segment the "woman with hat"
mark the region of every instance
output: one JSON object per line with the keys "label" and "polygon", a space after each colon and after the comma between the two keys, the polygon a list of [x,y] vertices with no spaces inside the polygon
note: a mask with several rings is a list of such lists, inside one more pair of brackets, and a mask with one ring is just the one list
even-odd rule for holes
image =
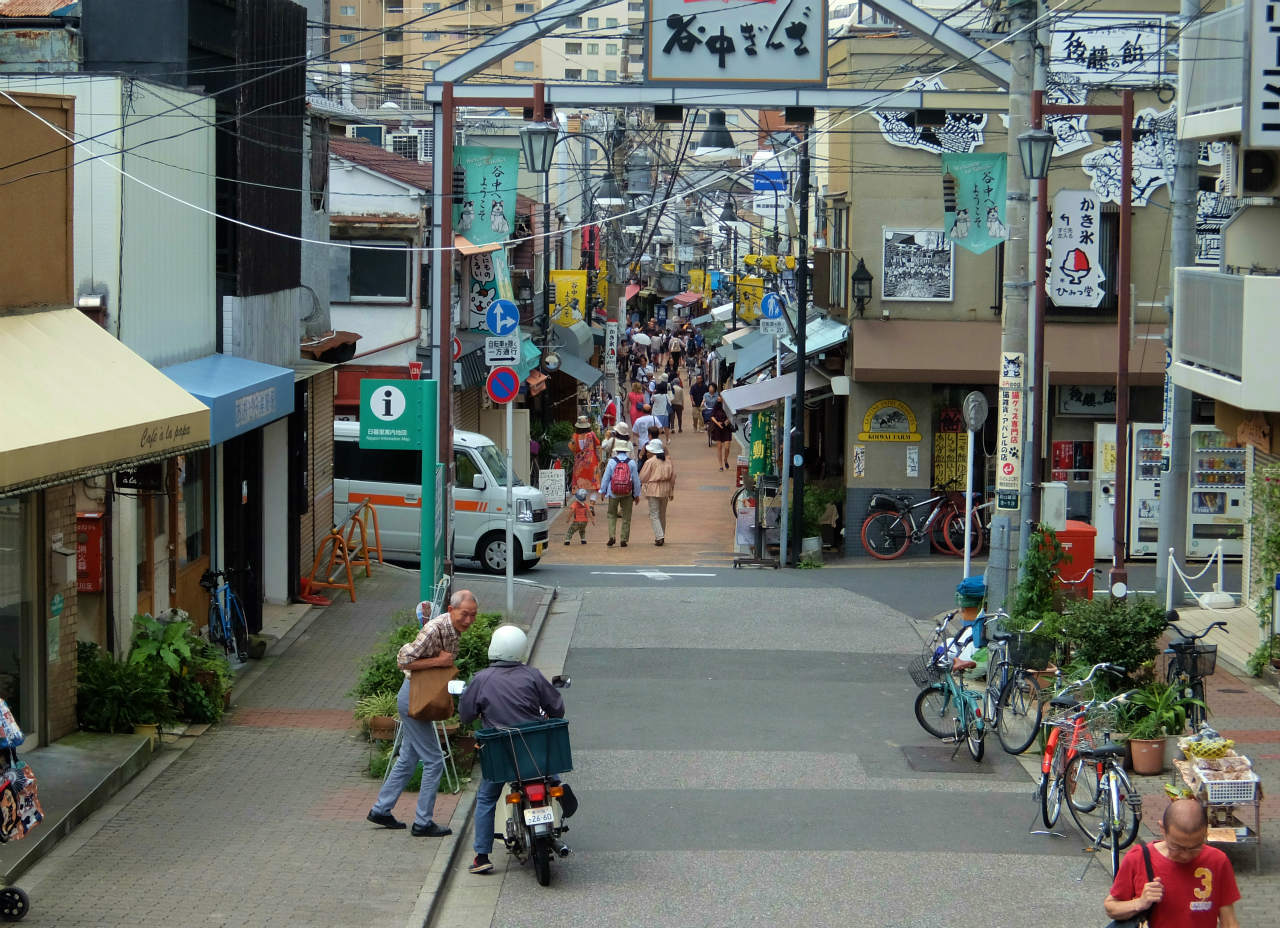
{"label": "woman with hat", "polygon": [[639,472],[641,484],[641,494],[647,501],[649,516],[655,539],[654,546],[663,546],[665,538],[665,527],[668,504],[673,497],[676,477],[673,465],[667,458],[663,442],[656,438],[647,443],[644,449],[647,453],[647,457]]}
{"label": "woman with hat", "polygon": [[593,488],[600,463],[599,451],[601,443],[591,426],[586,415],[578,417],[575,423],[575,431],[569,443],[574,456],[574,462],[572,478],[572,489],[585,488]]}

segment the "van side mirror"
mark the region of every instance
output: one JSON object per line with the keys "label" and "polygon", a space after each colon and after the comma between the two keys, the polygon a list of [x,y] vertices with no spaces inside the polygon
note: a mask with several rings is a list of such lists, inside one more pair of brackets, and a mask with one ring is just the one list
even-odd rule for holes
{"label": "van side mirror", "polygon": [[473,475],[471,484],[472,489],[482,491],[486,489],[487,484],[483,476],[479,474]]}

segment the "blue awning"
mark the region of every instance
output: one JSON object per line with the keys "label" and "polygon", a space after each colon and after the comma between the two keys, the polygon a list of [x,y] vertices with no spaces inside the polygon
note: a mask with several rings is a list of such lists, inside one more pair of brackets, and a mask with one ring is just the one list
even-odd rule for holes
{"label": "blue awning", "polygon": [[220,354],[213,354],[196,360],[163,368],[162,372],[210,408],[210,445],[216,445],[292,413],[294,409],[294,370],[242,358]]}

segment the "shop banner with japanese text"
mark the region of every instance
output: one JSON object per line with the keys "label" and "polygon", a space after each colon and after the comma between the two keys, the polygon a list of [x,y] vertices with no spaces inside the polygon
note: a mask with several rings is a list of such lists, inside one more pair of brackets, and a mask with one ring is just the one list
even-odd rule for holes
{"label": "shop banner with japanese text", "polygon": [[1008,238],[1008,229],[1005,222],[1006,176],[1007,156],[1003,154],[981,154],[943,153],[942,158],[944,201],[944,226],[947,237],[956,244],[976,254],[982,254]]}
{"label": "shop banner with japanese text", "polygon": [[1000,399],[996,483],[996,507],[1002,510],[1015,510],[1019,508],[1022,479],[1022,452],[1024,419],[1025,354],[1013,352],[1002,352],[999,381]]}
{"label": "shop banner with japanese text", "polygon": [[773,436],[775,415],[771,409],[750,414],[750,437],[751,441],[749,465],[749,475],[754,476],[774,473],[774,447]]}
{"label": "shop banner with japanese text", "polygon": [[1105,293],[1104,276],[1099,258],[1100,201],[1097,194],[1090,190],[1059,190],[1053,198],[1049,294],[1054,305],[1060,307],[1098,307]]}
{"label": "shop banner with japanese text", "polygon": [[468,318],[466,328],[484,328],[484,317],[489,304],[497,298],[512,299],[512,289],[505,245],[512,239],[516,204],[516,195],[520,153],[516,150],[475,146],[457,146],[454,153],[454,165],[465,172],[464,196],[453,207],[454,232],[476,245],[502,243],[502,247],[487,254],[470,256],[466,262]]}
{"label": "shop banner with japanese text", "polygon": [[587,303],[588,275],[587,270],[551,270],[551,278],[555,294],[555,306],[553,310],[553,321],[562,326],[570,326],[577,322],[585,321],[584,311]]}
{"label": "shop banner with japanese text", "polygon": [[761,305],[764,294],[764,283],[762,277],[738,277],[737,281],[738,293],[738,308],[737,315],[740,322],[752,322],[760,315]]}

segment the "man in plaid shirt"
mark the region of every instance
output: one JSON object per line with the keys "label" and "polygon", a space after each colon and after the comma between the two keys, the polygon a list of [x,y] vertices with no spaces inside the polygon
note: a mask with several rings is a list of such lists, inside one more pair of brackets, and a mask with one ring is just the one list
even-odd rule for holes
{"label": "man in plaid shirt", "polygon": [[415,817],[411,832],[414,837],[441,837],[451,833],[451,829],[432,820],[435,798],[443,768],[443,759],[433,723],[410,718],[408,714],[409,682],[410,671],[451,666],[457,655],[460,635],[474,622],[477,614],[477,600],[470,590],[460,590],[451,597],[448,611],[426,622],[414,640],[401,648],[397,657],[398,666],[404,673],[404,680],[398,693],[398,705],[402,735],[399,753],[373,807],[366,817],[369,821],[390,829],[404,829],[406,825],[392,816],[391,811],[419,762],[423,762],[423,773]]}

